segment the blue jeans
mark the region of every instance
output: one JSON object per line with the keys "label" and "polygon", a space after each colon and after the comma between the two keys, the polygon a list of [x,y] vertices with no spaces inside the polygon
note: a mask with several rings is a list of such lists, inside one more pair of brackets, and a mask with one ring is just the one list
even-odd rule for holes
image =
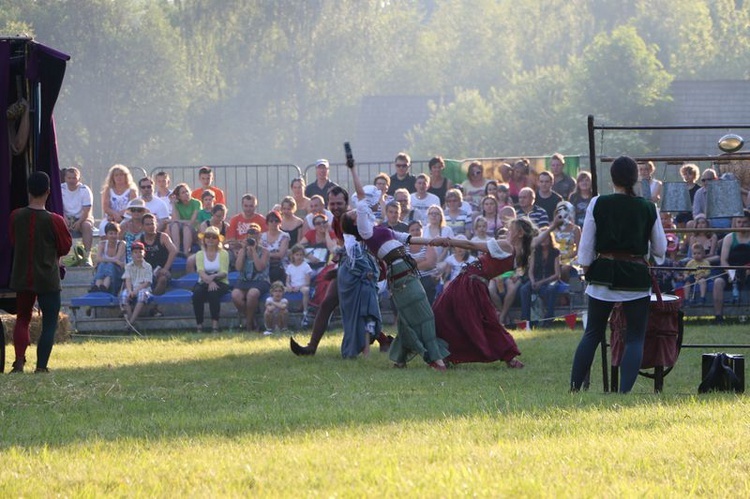
{"label": "blue jeans", "polygon": [[[544,318],[549,318],[554,317],[555,306],[557,301],[558,289],[557,282],[543,284],[536,292],[539,298],[543,299],[546,308],[546,312]],[[530,320],[531,300],[533,290],[531,281],[527,281],[520,287],[521,313],[521,320]]]}
{"label": "blue jeans", "polygon": [[[620,367],[620,393],[626,393],[631,390],[637,378],[641,364],[650,304],[650,296],[622,303],[623,309],[626,321],[626,328],[624,336],[624,350]],[[597,349],[604,339],[609,317],[615,302],[602,301],[589,296],[588,309],[588,318],[585,332],[575,352],[571,375],[571,390],[579,390],[590,370]]]}

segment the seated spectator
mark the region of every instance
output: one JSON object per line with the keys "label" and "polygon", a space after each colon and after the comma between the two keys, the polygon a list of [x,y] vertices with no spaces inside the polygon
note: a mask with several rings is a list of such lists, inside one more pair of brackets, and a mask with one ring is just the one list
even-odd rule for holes
{"label": "seated spectator", "polygon": [[404,188],[396,190],[393,195],[395,201],[399,203],[401,209],[400,212],[400,221],[408,225],[412,221],[416,219],[416,215],[411,206],[411,194]]}
{"label": "seated spectator", "polygon": [[191,198],[202,200],[203,193],[207,190],[212,191],[215,197],[215,202],[226,205],[226,198],[224,192],[219,188],[213,185],[214,177],[212,169],[207,166],[199,168],[199,178],[200,186],[193,190],[191,193]]}
{"label": "seated spectator", "polygon": [[[427,214],[428,216],[428,222],[426,226],[423,230],[425,237],[432,239],[432,238],[441,237],[445,238],[454,236],[453,230],[447,226],[444,219],[443,210],[437,205],[433,205],[429,207]],[[438,262],[444,261],[448,254],[448,248],[444,247],[435,247]]]}
{"label": "seated spectator", "polygon": [[293,198],[296,204],[296,210],[294,211],[294,215],[300,218],[304,218],[309,211],[309,207],[310,197],[305,196],[304,192],[306,187],[304,178],[296,178],[291,181],[290,186]]}
{"label": "seated spectator", "polygon": [[316,180],[305,188],[305,196],[311,199],[315,194],[321,197],[324,203],[326,203],[328,198],[328,192],[337,185],[329,179],[329,162],[325,159],[320,159],[316,161]]}
{"label": "seated spectator", "polygon": [[125,243],[125,253],[126,263],[132,262],[131,248],[133,243],[140,238],[143,233],[143,217],[147,212],[144,200],[136,198],[129,202],[126,212],[127,217],[120,226],[120,231],[119,236]]}
{"label": "seated spectator", "polygon": [[[693,203],[695,194],[700,187],[700,185],[696,182],[700,175],[700,171],[696,164],[686,163],[680,169],[680,173],[685,183],[689,193],[691,203]],[[675,222],[679,228],[683,228],[693,219],[692,212],[680,212],[675,218]]]}
{"label": "seated spectator", "polygon": [[401,205],[397,201],[393,200],[386,204],[385,209],[385,220],[380,224],[390,228],[395,231],[402,232],[408,232],[408,225],[400,221]]}
{"label": "seated spectator", "polygon": [[513,203],[519,203],[519,195],[522,188],[531,187],[532,183],[529,177],[530,175],[530,163],[528,159],[522,158],[514,163],[511,172],[511,176],[508,180],[509,194]]}
{"label": "seated spectator", "polygon": [[[745,266],[750,265],[750,232],[732,232],[724,236],[721,247],[720,264],[722,267],[731,266]],[[723,324],[723,314],[724,292],[727,284],[734,281],[737,285],[744,284],[746,277],[746,271],[743,270],[734,272],[730,271],[724,272],[715,279],[713,289],[713,299],[715,319],[715,323],[719,324]],[[744,210],[744,217],[734,219],[735,228],[743,228],[750,227],[750,210]],[[734,273],[734,279],[731,278]]]}
{"label": "seated spectator", "polygon": [[561,274],[560,278],[563,282],[568,283],[571,276],[577,276],[578,272],[574,266],[577,262],[578,246],[580,242],[581,234],[581,228],[574,223],[575,210],[570,202],[562,201],[558,205],[557,212],[563,216],[564,220],[563,224],[556,228],[553,232],[560,254]]}
{"label": "seated spectator", "polygon": [[194,240],[197,233],[197,216],[201,209],[201,203],[198,199],[192,198],[187,184],[181,183],[176,186],[173,193],[174,199],[171,220],[169,225],[171,238],[183,255],[187,256],[191,254]]}
{"label": "seated spectator", "polygon": [[138,241],[144,244],[145,260],[154,268],[154,279],[153,294],[158,296],[164,294],[171,278],[171,269],[178,252],[176,247],[169,236],[164,232],[157,231],[156,226],[156,217],[151,213],[145,213],[142,218],[143,226],[143,232]]}
{"label": "seated spectator", "polygon": [[585,217],[586,210],[593,196],[591,174],[586,171],[581,171],[578,175],[576,181],[576,186],[568,201],[574,206],[575,212],[575,224],[582,228]]}
{"label": "seated spectator", "polygon": [[123,165],[117,164],[110,168],[103,184],[101,192],[101,202],[104,215],[100,227],[100,234],[104,233],[107,222],[113,222],[122,223],[124,219],[129,202],[137,196],[136,187],[129,169]]}
{"label": "seated spectator", "polygon": [[303,299],[303,323],[309,322],[309,318],[307,314],[311,289],[310,284],[314,272],[311,266],[306,262],[305,248],[300,245],[295,245],[291,250],[291,260],[289,264],[286,268],[286,273],[287,279],[285,288],[287,292],[301,292]]}
{"label": "seated spectator", "polygon": [[264,321],[266,330],[262,333],[266,336],[274,335],[287,330],[288,319],[289,315],[288,308],[288,300],[284,296],[284,285],[279,281],[275,281],[270,286],[270,293],[265,302]]}
{"label": "seated spectator", "polygon": [[636,185],[636,193],[640,196],[658,204],[661,198],[662,181],[653,178],[656,167],[652,161],[648,161],[639,163],[638,162],[639,181]]}
{"label": "seated spectator", "polygon": [[91,189],[80,181],[80,171],[75,167],[69,167],[64,172],[64,181],[61,185],[63,209],[68,228],[72,236],[82,238],[84,250],[82,266],[92,267],[91,252],[93,241],[93,235],[94,219],[92,209],[93,196]]}
{"label": "seated spectator", "polygon": [[656,263],[653,267],[652,271],[661,292],[668,294],[674,293],[676,288],[682,287],[684,280],[683,272],[672,269],[679,265],[677,256],[678,244],[678,238],[674,233],[666,234],[667,245],[664,259],[662,263]]}
{"label": "seated spectator", "polygon": [[199,225],[211,218],[212,214],[212,210],[215,203],[215,197],[214,193],[210,190],[204,190],[200,198],[202,207],[197,216],[197,221]]}
{"label": "seated spectator", "polygon": [[325,266],[336,249],[337,245],[335,233],[329,228],[329,224],[324,215],[316,215],[313,220],[314,230],[309,231],[304,235],[299,244],[305,248],[307,262],[316,273]]}
{"label": "seated spectator", "polygon": [[242,196],[241,203],[241,212],[230,219],[229,228],[227,232],[227,240],[233,250],[238,251],[242,244],[245,240],[250,228],[254,224],[259,228],[259,232],[265,232],[267,229],[267,224],[264,217],[256,212],[258,202],[256,197],[249,193]]}
{"label": "seated spectator", "polygon": [[515,208],[518,218],[523,217],[527,217],[533,222],[536,227],[541,228],[548,226],[550,221],[546,211],[538,206],[534,204],[535,198],[535,191],[529,187],[525,187],[520,190],[518,198],[519,200],[518,204]]}
{"label": "seated spectator", "polygon": [[[696,244],[700,244],[704,250],[704,257],[711,262],[718,262],[718,239],[716,233],[710,232],[696,232],[691,234],[689,238],[686,239],[687,243],[686,253],[688,257],[692,257],[692,247]],[[709,221],[704,215],[700,214],[693,221],[695,229],[706,229],[712,227]]]}
{"label": "seated spectator", "polygon": [[227,210],[225,205],[221,204],[215,204],[211,211],[211,218],[203,222],[200,227],[199,232],[205,232],[206,228],[210,227],[214,227],[218,228],[221,235],[226,238],[229,225],[226,221]]}
{"label": "seated spectator", "polygon": [[119,239],[119,225],[115,222],[108,222],[105,228],[105,237],[99,241],[96,256],[96,267],[94,279],[94,283],[90,291],[95,291],[106,292],[114,295],[118,295],[121,287],[122,277],[125,265],[125,243]]}
{"label": "seated spectator", "polygon": [[427,190],[429,186],[429,177],[425,174],[420,174],[416,177],[415,186],[415,192],[410,195],[410,200],[411,208],[414,212],[413,219],[418,220],[425,226],[428,222],[427,213],[429,208],[434,205],[440,206],[440,201],[438,197],[428,192]]}
{"label": "seated spectator", "polygon": [[280,229],[288,234],[290,238],[289,241],[290,246],[296,245],[304,233],[305,221],[301,218],[294,214],[297,210],[296,202],[293,197],[287,196],[282,199],[280,204],[281,224]]}
{"label": "seated spectator", "polygon": [[[443,279],[447,284],[459,274],[465,265],[475,262],[477,258],[471,255],[469,250],[459,247],[453,247],[450,254],[446,258],[439,266]],[[466,236],[462,235],[458,235],[454,237],[457,240],[466,240]]]}
{"label": "seated spectator", "polygon": [[481,209],[480,214],[487,222],[487,233],[496,236],[503,227],[503,222],[500,216],[499,209],[499,204],[496,198],[492,196],[485,196],[480,203]]}
{"label": "seated spectator", "polygon": [[[409,244],[407,247],[407,252],[416,262],[420,275],[420,279],[428,299],[431,306],[434,301],[436,296],[437,285],[440,275],[437,266],[437,254],[433,246]],[[409,225],[408,229],[411,236],[415,238],[422,238],[422,224],[417,220],[413,220]]]}
{"label": "seated spectator", "polygon": [[160,171],[154,175],[154,179],[155,189],[154,196],[164,202],[168,209],[168,212],[171,218],[174,195],[170,185],[170,177],[168,173],[163,171]]}
{"label": "seated spectator", "polygon": [[568,199],[575,189],[577,184],[576,181],[565,172],[565,157],[560,153],[554,153],[550,160],[550,169],[554,177],[554,182],[552,186],[552,190],[561,196],[563,200],[568,200]]}
{"label": "seated spectator", "polygon": [[143,177],[139,181],[138,185],[140,193],[140,198],[144,201],[145,205],[149,212],[155,216],[157,231],[165,231],[171,214],[169,209],[163,200],[154,196],[154,184],[152,180],[147,177]]}
{"label": "seated spectator", "polygon": [[199,235],[202,245],[202,249],[196,253],[196,265],[198,273],[198,281],[193,289],[192,301],[196,322],[197,332],[201,332],[204,319],[204,309],[205,303],[209,303],[209,311],[212,323],[212,332],[218,332],[221,298],[231,290],[228,282],[229,264],[229,256],[227,251],[220,246],[223,238],[216,227],[209,227]]}
{"label": "seated spectator", "polygon": [[333,214],[325,208],[324,198],[319,195],[314,195],[310,198],[309,211],[305,218],[305,227],[304,232],[314,229],[313,222],[313,217],[317,215],[324,215],[330,224],[333,220]]}
{"label": "seated spectator", "polygon": [[289,246],[290,238],[288,234],[280,230],[281,216],[279,212],[275,211],[271,211],[266,216],[266,221],[269,229],[261,235],[261,244],[269,253],[269,278],[271,282],[279,281],[283,283],[286,282],[286,274],[284,268],[287,262],[287,254]]}
{"label": "seated spectator", "polygon": [[[698,268],[701,267],[711,267],[710,262],[706,259],[703,245],[696,242],[692,247],[692,257],[686,265],[687,273],[685,288],[685,300],[689,300],[690,303],[696,303],[705,304],[705,300],[707,289],[707,285],[711,272],[710,268]],[[695,288],[698,287],[699,296],[695,296]]]}
{"label": "seated spectator", "polygon": [[529,262],[530,271],[528,273],[529,279],[520,286],[521,311],[521,320],[531,321],[532,326],[536,326],[536,321],[532,321],[531,314],[532,294],[542,299],[546,307],[543,319],[545,319],[544,325],[549,326],[554,315],[558,292],[557,283],[560,277],[560,253],[554,240],[554,235],[550,235],[542,239],[539,244],[532,252]]}
{"label": "seated spectator", "polygon": [[464,203],[462,194],[460,190],[454,188],[447,191],[445,197],[445,204],[444,217],[447,226],[451,228],[456,235],[464,235],[467,237],[471,237],[473,229],[472,216],[472,212],[469,203]]}
{"label": "seated spectator", "polygon": [[464,198],[470,205],[473,213],[481,213],[481,203],[482,199],[485,195],[484,193],[487,180],[484,176],[484,167],[481,162],[475,161],[469,165],[467,172],[467,180],[462,183],[462,187]]}
{"label": "seated spectator", "polygon": [[153,268],[144,260],[144,245],[139,241],[134,241],[131,248],[132,254],[132,261],[126,264],[122,278],[125,284],[120,297],[120,304],[123,311],[126,322],[133,325],[139,316],[142,309],[150,300],[151,296],[151,289],[153,274]]}
{"label": "seated spectator", "polygon": [[487,219],[482,216],[478,216],[474,221],[474,234],[470,240],[470,241],[475,242],[485,242],[489,240],[495,238],[488,233],[488,227],[489,225]]}
{"label": "seated spectator", "polygon": [[236,257],[235,268],[239,271],[240,276],[232,292],[232,300],[239,313],[245,317],[245,326],[249,332],[255,330],[255,316],[260,298],[268,292],[270,287],[269,272],[269,252],[260,244],[261,228],[258,224],[251,223],[246,232],[246,238],[240,241],[240,247]]}
{"label": "seated spectator", "polygon": [[[410,156],[404,152],[397,153],[394,164],[396,171],[390,178],[388,194],[396,197],[395,193],[399,189],[405,189],[409,195],[410,194],[416,191],[415,185],[416,177],[410,173],[411,161]],[[402,204],[402,212],[405,210]]]}
{"label": "seated spectator", "polygon": [[553,179],[552,174],[546,171],[543,171],[539,173],[537,182],[538,186],[535,199],[535,204],[545,210],[549,220],[553,220],[555,211],[557,206],[560,201],[563,201],[563,197],[552,190]]}

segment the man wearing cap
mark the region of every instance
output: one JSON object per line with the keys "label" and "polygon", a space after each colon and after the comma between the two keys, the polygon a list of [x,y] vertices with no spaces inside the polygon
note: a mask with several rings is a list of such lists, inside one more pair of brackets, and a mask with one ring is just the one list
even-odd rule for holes
{"label": "man wearing cap", "polygon": [[195,199],[202,199],[202,195],[204,191],[209,190],[213,192],[215,196],[215,202],[226,205],[225,193],[219,188],[213,185],[212,184],[214,179],[212,170],[209,166],[204,166],[199,169],[199,181],[201,185],[191,192],[191,197]]}
{"label": "man wearing cap", "polygon": [[406,189],[410,194],[416,192],[416,177],[410,173],[410,164],[411,166],[410,156],[404,152],[400,152],[395,159],[395,163],[394,164],[397,172],[390,177],[390,183],[387,194],[393,196],[396,190],[402,188]]}
{"label": "man wearing cap", "polygon": [[319,159],[316,163],[316,181],[308,185],[305,189],[305,196],[310,198],[314,195],[320,195],[324,201],[327,201],[330,189],[337,185],[329,179],[329,162],[325,159]]}
{"label": "man wearing cap", "polygon": [[148,211],[155,215],[158,231],[164,231],[170,217],[169,208],[163,200],[154,196],[154,183],[149,177],[143,177],[138,181],[139,193],[139,198],[143,200]]}
{"label": "man wearing cap", "polygon": [[140,238],[143,233],[143,228],[142,217],[148,210],[144,201],[139,198],[135,198],[128,203],[126,211],[126,219],[121,223],[119,236],[126,244],[126,263],[132,261],[132,255],[131,250],[133,242]]}

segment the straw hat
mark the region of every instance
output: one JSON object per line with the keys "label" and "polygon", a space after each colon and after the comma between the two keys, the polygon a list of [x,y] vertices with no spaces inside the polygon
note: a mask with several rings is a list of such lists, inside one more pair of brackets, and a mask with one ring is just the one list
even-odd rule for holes
{"label": "straw hat", "polygon": [[224,241],[224,237],[220,232],[218,228],[213,226],[208,226],[203,232],[198,235],[199,239],[203,240],[204,239],[206,235],[213,235],[217,237],[220,243]]}

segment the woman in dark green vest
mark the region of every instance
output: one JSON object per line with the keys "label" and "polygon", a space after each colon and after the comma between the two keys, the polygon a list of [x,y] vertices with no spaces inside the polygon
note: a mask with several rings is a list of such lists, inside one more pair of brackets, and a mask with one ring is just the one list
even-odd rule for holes
{"label": "woman in dark green vest", "polygon": [[641,363],[650,302],[651,278],[647,261],[649,253],[659,262],[663,259],[666,249],[666,239],[654,202],[635,196],[633,188],[638,179],[638,165],[631,157],[621,156],[612,163],[610,171],[615,193],[594,197],[587,209],[579,249],[578,259],[586,274],[588,302],[588,319],[584,334],[578,346],[574,357],[571,378],[571,391],[579,391],[590,369],[597,348],[604,337],[609,316],[615,303],[621,302],[626,319],[625,346],[621,364],[620,393],[628,393],[635,383]]}

